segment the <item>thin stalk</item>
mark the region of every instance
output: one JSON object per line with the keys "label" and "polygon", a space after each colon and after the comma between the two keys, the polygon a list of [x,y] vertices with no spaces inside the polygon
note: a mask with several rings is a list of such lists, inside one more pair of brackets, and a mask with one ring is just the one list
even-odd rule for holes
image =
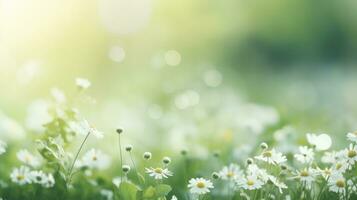
{"label": "thin stalk", "polygon": [[120,179],[121,183],[123,179],[123,174],[122,169],[123,161],[122,154],[121,141],[120,134],[118,134],[119,136],[119,145],[120,159]]}
{"label": "thin stalk", "polygon": [[132,157],[131,151],[130,153],[129,151],[129,155],[134,168],[138,181],[140,182],[140,179],[138,175],[138,171],[135,163]]}
{"label": "thin stalk", "polygon": [[72,172],[75,164],[82,149],[90,134],[90,132],[88,132],[88,133],[82,142],[79,149],[78,150],[72,164],[68,174],[68,180],[67,184],[69,185],[71,181],[72,177]]}

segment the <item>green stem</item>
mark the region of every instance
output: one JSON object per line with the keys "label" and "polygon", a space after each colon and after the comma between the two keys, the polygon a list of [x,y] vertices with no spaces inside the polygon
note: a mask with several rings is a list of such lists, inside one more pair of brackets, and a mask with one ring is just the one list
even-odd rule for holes
{"label": "green stem", "polygon": [[69,185],[71,181],[72,177],[72,172],[75,164],[82,149],[90,134],[90,132],[88,132],[88,133],[82,142],[79,149],[78,150],[72,164],[68,174],[67,177],[68,175],[68,180],[67,185]]}
{"label": "green stem", "polygon": [[119,135],[119,145],[120,159],[120,179],[121,183],[123,179],[123,175],[122,168],[123,162],[122,153],[121,142],[120,133]]}

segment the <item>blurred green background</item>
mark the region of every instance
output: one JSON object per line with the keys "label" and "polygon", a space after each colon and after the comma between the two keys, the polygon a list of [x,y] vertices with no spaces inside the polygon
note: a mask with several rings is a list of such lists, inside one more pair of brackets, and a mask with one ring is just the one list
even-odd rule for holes
{"label": "blurred green background", "polygon": [[[356,71],[357,45],[357,2],[352,0],[339,1],[319,0],[271,0],[261,1],[227,0],[223,1],[203,0],[187,0],[175,1],[153,0],[0,0],[0,106],[2,115],[11,117],[24,124],[28,107],[34,99],[48,98],[51,87],[61,88],[69,97],[74,91],[74,78],[79,77],[88,78],[94,85],[88,92],[96,101],[89,98],[81,109],[100,128],[107,132],[123,123],[122,119],[126,119],[138,129],[143,121],[129,108],[139,108],[145,105],[158,105],[163,109],[172,103],[169,97],[184,89],[202,90],[201,81],[206,78],[214,87],[209,90],[222,96],[220,104],[225,104],[225,97],[222,91],[228,89],[246,100],[276,108],[280,114],[284,124],[291,124],[303,134],[308,131],[317,132],[327,132],[344,140],[344,133],[357,129],[357,75]],[[103,116],[106,110],[121,112],[121,117],[112,118]],[[201,98],[200,102],[207,101]]]}

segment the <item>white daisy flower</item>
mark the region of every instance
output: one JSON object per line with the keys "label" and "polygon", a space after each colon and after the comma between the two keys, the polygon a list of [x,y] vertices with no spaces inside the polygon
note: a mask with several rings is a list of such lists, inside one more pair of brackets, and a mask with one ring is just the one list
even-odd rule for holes
{"label": "white daisy flower", "polygon": [[331,191],[342,194],[344,195],[346,191],[346,181],[342,174],[337,174],[335,175],[330,177],[328,181],[329,189]]}
{"label": "white daisy flower", "polygon": [[166,168],[162,168],[159,167],[155,168],[146,168],[146,173],[150,174],[148,175],[154,177],[154,179],[159,179],[168,178],[168,176],[172,176],[173,175],[172,172],[171,172]]}
{"label": "white daisy flower", "polygon": [[27,166],[21,166],[20,168],[16,168],[11,172],[10,177],[12,181],[13,182],[18,183],[16,184],[22,185],[31,183],[31,179],[30,170]]}
{"label": "white daisy flower", "polygon": [[357,145],[350,144],[348,149],[346,149],[344,150],[346,162],[348,165],[349,170],[354,164],[357,160]]}
{"label": "white daisy flower", "polygon": [[41,163],[40,162],[39,158],[30,153],[28,150],[24,149],[17,152],[17,158],[22,162],[27,165],[34,167],[36,167],[40,166]]}
{"label": "white daisy flower", "polygon": [[88,133],[93,135],[98,138],[103,138],[103,133],[99,131],[90,125],[87,120],[80,120],[82,121],[74,122],[75,121],[69,122],[69,126],[72,130],[73,131],[78,134],[83,135],[87,135]]}
{"label": "white daisy flower", "polygon": [[299,149],[300,154],[299,152],[299,154],[295,154],[294,156],[299,162],[304,163],[309,163],[313,161],[314,159],[314,152],[312,148],[308,148],[307,146],[300,146]]}
{"label": "white daisy flower", "polygon": [[189,180],[188,188],[190,188],[190,193],[195,194],[196,194],[200,195],[205,194],[210,192],[211,191],[209,190],[214,188],[213,183],[209,180],[207,180],[203,178],[193,178]]}
{"label": "white daisy flower", "polygon": [[357,143],[357,131],[353,132],[347,133],[347,139],[351,141],[352,142]]}
{"label": "white daisy flower", "polygon": [[243,175],[243,173],[238,165],[232,163],[228,166],[223,167],[223,168],[219,173],[219,177],[220,177],[224,180],[236,180],[238,177]]}
{"label": "white daisy flower", "polygon": [[7,144],[4,142],[0,140],[0,155],[6,152]]}
{"label": "white daisy flower", "polygon": [[264,182],[257,178],[259,177],[253,175],[249,175],[245,177],[241,177],[237,180],[237,184],[239,188],[240,187],[244,189],[251,190],[260,189],[264,184]]}
{"label": "white daisy flower", "polygon": [[333,172],[336,173],[343,173],[347,170],[349,166],[346,162],[347,161],[341,160],[343,161],[337,161],[337,162],[333,164],[332,169]]}
{"label": "white daisy flower", "polygon": [[333,172],[332,168],[327,168],[321,169],[319,168],[317,169],[321,176],[326,180],[328,180],[331,175]]}
{"label": "white daisy flower", "polygon": [[276,187],[278,187],[280,193],[282,194],[284,192],[281,190],[286,189],[288,188],[286,184],[280,181],[274,176],[271,176],[270,174],[269,179]]}
{"label": "white daisy flower", "polygon": [[44,173],[40,170],[38,171],[31,171],[30,174],[31,182],[34,183],[41,184],[41,185],[47,182],[47,177],[45,173]]}
{"label": "white daisy flower", "polygon": [[247,168],[247,172],[248,176],[255,176],[261,180],[265,183],[269,180],[269,175],[265,169],[263,169],[259,168],[256,164],[249,164]]}
{"label": "white daisy flower", "polygon": [[322,162],[327,163],[333,163],[337,162],[338,158],[337,152],[335,151],[331,151],[333,152],[324,152],[324,154],[321,159]]}
{"label": "white daisy flower", "polygon": [[82,166],[85,166],[94,169],[104,169],[108,168],[110,164],[110,160],[109,156],[103,153],[99,150],[94,149],[90,149],[87,153],[85,153],[81,160]]}
{"label": "white daisy flower", "polygon": [[255,156],[256,159],[264,161],[270,164],[280,164],[286,162],[287,160],[286,158],[282,153],[278,152],[273,148],[272,150],[267,150],[263,151],[261,155],[257,156]]}
{"label": "white daisy flower", "polygon": [[306,188],[310,189],[312,185],[313,181],[314,182],[317,175],[317,173],[315,169],[308,167],[310,168],[306,168],[300,171],[297,171],[297,178],[299,178],[302,183],[304,183]]}
{"label": "white daisy flower", "polygon": [[112,200],[114,196],[114,195],[113,191],[105,189],[101,189],[100,192],[101,195],[107,199],[105,200]]}
{"label": "white daisy flower", "polygon": [[77,78],[76,77],[75,82],[78,88],[79,87],[81,89],[86,89],[90,87],[91,83],[89,80],[82,78]]}
{"label": "white daisy flower", "polygon": [[43,183],[43,186],[47,188],[53,187],[55,184],[55,180],[52,174],[47,174],[46,177],[47,175],[46,180],[47,181]]}
{"label": "white daisy flower", "polygon": [[323,151],[329,149],[331,147],[332,143],[331,137],[329,135],[325,134],[316,135],[316,134],[307,133],[306,135],[309,143],[310,144],[316,148],[316,150],[321,151]]}

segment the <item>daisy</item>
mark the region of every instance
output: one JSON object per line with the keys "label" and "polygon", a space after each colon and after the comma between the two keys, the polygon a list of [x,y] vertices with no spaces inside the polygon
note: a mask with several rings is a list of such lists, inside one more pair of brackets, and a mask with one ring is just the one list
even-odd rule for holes
{"label": "daisy", "polygon": [[330,148],[332,144],[332,141],[330,136],[326,134],[321,134],[319,135],[307,133],[306,136],[308,141],[310,145],[314,146],[317,149],[315,150],[321,151],[326,150]]}
{"label": "daisy", "polygon": [[332,167],[332,171],[335,173],[343,173],[347,170],[349,165],[345,162],[347,161],[339,161],[335,163],[334,163]]}
{"label": "daisy", "polygon": [[52,174],[47,174],[46,177],[46,182],[43,183],[43,186],[47,188],[53,187],[55,184],[55,180]]}
{"label": "daisy", "polygon": [[306,168],[300,171],[297,171],[297,178],[299,178],[301,182],[305,184],[306,188],[311,188],[312,182],[316,181],[315,180],[315,178],[317,174],[315,169],[308,167],[310,168]]}
{"label": "daisy", "polygon": [[348,133],[347,135],[347,139],[351,141],[352,142],[357,143],[357,131],[356,131],[352,133]]}
{"label": "daisy", "polygon": [[281,153],[276,151],[277,150],[274,149],[270,150],[265,150],[261,155],[257,156],[255,156],[256,159],[264,161],[270,164],[280,164],[287,161],[286,157]]}
{"label": "daisy", "polygon": [[200,195],[205,194],[210,192],[210,189],[213,189],[214,187],[211,181],[203,178],[193,178],[189,180],[188,188],[190,188],[190,192],[194,194],[198,194]]}
{"label": "daisy", "polygon": [[346,162],[348,165],[349,170],[354,164],[357,160],[357,145],[350,144],[349,148],[344,150]]}
{"label": "daisy", "polygon": [[41,185],[47,182],[47,175],[41,171],[40,170],[38,171],[31,171],[30,174],[31,182],[39,184],[41,184]]}
{"label": "daisy", "polygon": [[10,177],[12,181],[20,185],[22,185],[26,184],[31,183],[30,169],[26,166],[21,166],[20,168],[16,168],[11,172]]}
{"label": "daisy", "polygon": [[280,193],[282,194],[284,192],[281,190],[288,188],[286,184],[280,181],[274,176],[269,176],[269,180],[277,187],[278,187]]}
{"label": "daisy", "polygon": [[103,138],[103,133],[99,131],[90,125],[87,120],[82,120],[78,122],[69,122],[69,126],[75,133],[83,135],[92,134],[96,137],[99,138]]}
{"label": "daisy", "polygon": [[263,169],[259,168],[256,164],[250,164],[249,166],[248,164],[247,170],[247,174],[250,176],[255,176],[265,183],[269,180],[269,175],[265,169]]}
{"label": "daisy", "polygon": [[333,172],[334,171],[330,168],[328,168],[322,169],[319,168],[317,169],[321,176],[326,180],[328,180],[328,179],[331,175]]}
{"label": "daisy", "polygon": [[0,140],[0,155],[6,152],[6,150],[7,144],[4,142]]}
{"label": "daisy", "polygon": [[81,161],[82,165],[82,166],[86,166],[93,169],[105,169],[109,166],[110,162],[110,160],[109,156],[103,153],[99,150],[93,149],[91,149],[83,156]]}
{"label": "daisy", "polygon": [[331,176],[329,180],[328,181],[329,190],[337,193],[344,194],[345,194],[346,190],[346,181],[344,177],[340,174],[332,176]]}
{"label": "daisy", "polygon": [[299,162],[304,163],[309,163],[313,161],[314,159],[314,153],[312,148],[308,148],[307,146],[300,146],[299,149],[300,154],[299,152],[299,154],[295,154],[294,156]]}
{"label": "daisy", "polygon": [[172,172],[171,172],[166,168],[162,169],[164,168],[156,167],[158,168],[146,168],[146,173],[150,174],[148,175],[154,177],[154,179],[159,179],[168,178],[168,176],[172,176],[173,175]]}
{"label": "daisy", "polygon": [[86,89],[90,87],[91,83],[89,80],[82,78],[76,78],[75,81],[76,85],[81,89]]}
{"label": "daisy", "polygon": [[22,162],[25,164],[26,164],[33,167],[38,167],[40,165],[40,161],[39,158],[38,158],[30,153],[28,150],[24,149],[25,150],[19,150],[21,151],[17,152],[17,158]]}
{"label": "daisy", "polygon": [[257,178],[259,177],[252,175],[247,175],[249,176],[239,178],[237,181],[238,188],[239,187],[240,187],[244,189],[251,190],[260,189],[264,184],[264,182]]}
{"label": "daisy", "polygon": [[220,177],[224,180],[236,180],[238,177],[243,175],[243,173],[238,165],[232,163],[228,166],[223,167],[223,168],[219,173],[219,177]]}

